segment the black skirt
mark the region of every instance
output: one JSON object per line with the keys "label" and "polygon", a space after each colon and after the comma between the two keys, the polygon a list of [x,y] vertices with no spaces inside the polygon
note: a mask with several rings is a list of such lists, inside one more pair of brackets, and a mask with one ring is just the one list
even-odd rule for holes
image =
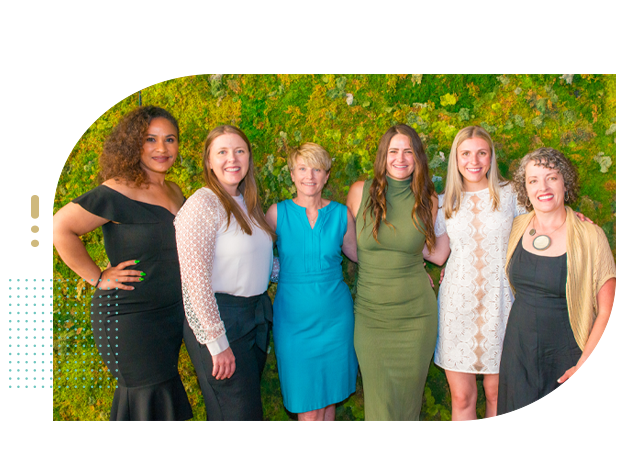
{"label": "black skirt", "polygon": [[561,385],[557,381],[567,370],[576,365],[582,353],[576,341],[570,325],[566,296],[567,262],[566,254],[556,257],[545,257],[532,254],[523,249],[521,240],[515,251],[508,271],[511,283],[515,291],[515,299],[508,319],[499,374],[498,415],[510,412],[528,405],[543,397]]}
{"label": "black skirt", "polygon": [[266,361],[272,317],[271,301],[266,292],[257,296],[249,297],[241,297],[219,293],[215,294],[221,318],[225,325],[227,338],[235,358],[236,370],[229,379],[218,380],[212,376],[213,364],[211,355],[206,345],[197,341],[187,321],[184,330],[184,340],[192,362],[195,368],[206,406],[207,420],[225,420],[229,421],[262,420],[263,416],[260,385]]}

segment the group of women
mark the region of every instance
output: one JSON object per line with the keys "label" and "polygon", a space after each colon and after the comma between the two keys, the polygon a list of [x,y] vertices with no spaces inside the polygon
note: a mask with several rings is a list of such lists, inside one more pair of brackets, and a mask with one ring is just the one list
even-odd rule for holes
{"label": "group of women", "polygon": [[[485,129],[473,126],[460,130],[452,145],[444,195],[436,195],[421,139],[411,126],[394,125],[380,138],[372,180],[353,183],[345,205],[321,197],[333,163],[327,151],[315,143],[305,143],[287,157],[296,193],[295,198],[272,205],[264,215],[257,191],[251,144],[240,128],[224,125],[212,130],[205,141],[203,159],[205,185],[186,200],[178,186],[164,178],[178,156],[179,128],[174,116],[159,107],[141,106],[124,117],[106,140],[100,162],[102,184],[60,209],[54,217],[54,246],[69,267],[97,288],[91,306],[95,344],[117,382],[110,420],[187,420],[193,415],[176,367],[183,337],[203,394],[208,420],[262,420],[260,383],[272,328],[284,406],[301,420],[335,420],[335,407],[354,392],[359,367],[363,384],[366,420],[419,420],[426,375],[432,358],[445,370],[452,395],[453,420],[476,419],[476,375],[483,374],[487,417],[514,410],[538,400],[570,377],[586,360],[601,337],[611,311],[615,288],[615,263],[604,232],[564,204],[577,200],[577,174],[568,160],[555,149],[543,148],[524,156],[511,184],[500,179],[493,143]],[[88,254],[79,237],[102,226],[109,266],[102,272]],[[341,272],[342,253],[359,265],[355,303]],[[437,300],[423,260],[442,265],[449,257]],[[266,291],[271,277],[279,282],[273,306]]]}

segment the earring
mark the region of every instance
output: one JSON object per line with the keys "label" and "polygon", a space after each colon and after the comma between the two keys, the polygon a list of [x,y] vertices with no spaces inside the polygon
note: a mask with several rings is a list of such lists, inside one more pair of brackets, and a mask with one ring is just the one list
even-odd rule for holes
{"label": "earring", "polygon": [[567,192],[565,189],[565,194],[564,196],[565,202],[569,200],[568,190]]}
{"label": "earring", "polygon": [[528,196],[526,199],[526,201],[525,205],[528,209],[531,205],[531,203]]}

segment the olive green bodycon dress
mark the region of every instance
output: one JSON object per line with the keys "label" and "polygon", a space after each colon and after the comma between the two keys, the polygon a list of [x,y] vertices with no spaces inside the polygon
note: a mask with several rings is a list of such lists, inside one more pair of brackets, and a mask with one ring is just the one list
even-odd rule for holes
{"label": "olive green bodycon dress", "polygon": [[422,251],[425,244],[425,234],[414,227],[411,214],[414,204],[414,196],[410,187],[411,179],[401,181],[388,178],[387,201],[387,219],[395,228],[381,222],[378,234],[378,243],[372,236],[373,220],[368,211],[364,222],[363,214],[369,195],[370,180],[365,182],[360,206],[356,219],[359,272],[355,308],[355,346],[363,383],[366,420],[419,420],[426,377],[435,346],[437,334],[437,306],[436,297],[424,268]]}

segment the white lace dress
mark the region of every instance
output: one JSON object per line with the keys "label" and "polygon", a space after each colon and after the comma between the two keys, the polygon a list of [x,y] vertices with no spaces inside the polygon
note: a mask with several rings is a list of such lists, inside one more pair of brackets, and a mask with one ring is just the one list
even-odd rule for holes
{"label": "white lace dress", "polygon": [[513,298],[505,272],[506,255],[513,219],[527,210],[518,205],[516,195],[510,184],[502,187],[500,193],[500,209],[492,211],[492,202],[488,189],[475,192],[465,192],[460,211],[446,221],[442,207],[443,195],[439,196],[440,207],[435,224],[436,236],[448,232],[451,251],[438,297],[438,335],[434,360],[435,364],[447,370],[478,374],[498,374],[504,334]]}

